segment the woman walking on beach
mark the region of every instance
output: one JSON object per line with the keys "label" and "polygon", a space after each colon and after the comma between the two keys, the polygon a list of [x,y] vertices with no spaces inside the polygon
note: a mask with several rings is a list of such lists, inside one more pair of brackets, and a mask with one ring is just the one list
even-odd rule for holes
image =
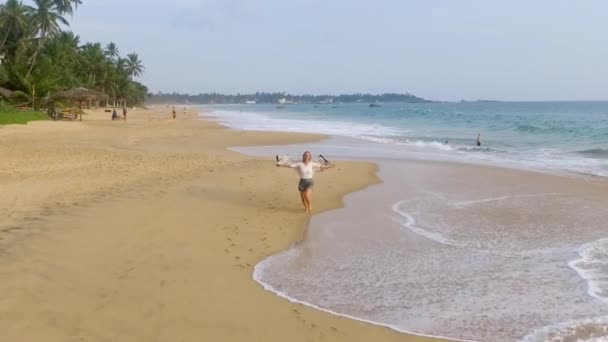
{"label": "woman walking on beach", "polygon": [[312,192],[314,185],[313,176],[315,171],[324,171],[324,170],[335,167],[331,164],[327,165],[322,165],[312,161],[311,152],[307,151],[303,153],[302,162],[285,165],[277,162],[276,167],[286,167],[296,169],[300,177],[298,188],[303,206],[304,204],[305,212],[307,213],[311,212]]}

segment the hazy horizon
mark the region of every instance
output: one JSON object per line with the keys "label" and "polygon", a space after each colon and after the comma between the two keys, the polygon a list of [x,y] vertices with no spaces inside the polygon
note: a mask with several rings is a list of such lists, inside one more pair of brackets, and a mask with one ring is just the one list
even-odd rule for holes
{"label": "hazy horizon", "polygon": [[425,99],[441,101],[476,100],[529,101],[565,101],[608,100],[608,46],[605,42],[608,26],[602,15],[608,8],[608,3],[597,0],[574,4],[564,0],[527,2],[520,0],[503,3],[474,0],[454,2],[445,0],[423,1],[304,1],[180,0],[167,3],[155,0],[106,0],[102,3],[85,0],[74,16],[71,27],[85,41],[117,42],[122,55],[137,51],[147,68],[142,80],[152,91],[191,93],[217,92],[231,94],[261,91],[283,91],[296,94],[318,94],[408,92]]}

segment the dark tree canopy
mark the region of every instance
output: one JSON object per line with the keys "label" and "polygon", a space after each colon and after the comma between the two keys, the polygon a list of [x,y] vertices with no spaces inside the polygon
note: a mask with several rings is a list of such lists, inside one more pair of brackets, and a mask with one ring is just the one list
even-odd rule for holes
{"label": "dark tree canopy", "polygon": [[0,7],[0,87],[25,95],[31,105],[41,104],[46,99],[52,99],[54,94],[71,89],[82,88],[109,95],[108,101],[115,104],[134,105],[142,103],[145,99],[148,89],[132,78],[143,75],[144,67],[137,53],[129,53],[125,59],[120,56],[118,47],[113,41],[104,46],[100,43],[82,43],[78,35],[68,30],[70,18],[82,4],[82,0],[32,0],[32,6],[27,5],[21,0],[6,0]]}
{"label": "dark tree canopy", "polygon": [[429,101],[415,96],[409,93],[401,94],[394,93],[376,94],[364,94],[358,93],[354,94],[332,95],[294,95],[281,92],[268,93],[264,92],[257,92],[252,94],[244,94],[228,95],[216,93],[203,93],[195,95],[172,93],[156,93],[148,95],[148,102],[153,103],[181,103],[204,104],[233,104],[246,103],[254,101],[257,103],[279,103],[284,101],[290,103],[340,103],[363,102],[406,102],[410,103],[429,102]]}

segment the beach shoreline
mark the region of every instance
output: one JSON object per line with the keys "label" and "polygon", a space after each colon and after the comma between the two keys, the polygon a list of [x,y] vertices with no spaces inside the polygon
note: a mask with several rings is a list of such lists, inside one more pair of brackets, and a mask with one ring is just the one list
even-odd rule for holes
{"label": "beach shoreline", "polygon": [[[178,110],[178,121],[168,120],[164,108],[130,111],[127,121],[110,122],[108,114],[100,110],[87,112],[83,122],[47,122],[0,128],[1,153],[0,180],[3,189],[0,272],[5,280],[0,288],[5,300],[0,301],[0,326],[8,339],[59,341],[84,339],[94,341],[109,340],[141,341],[158,340],[240,340],[425,341],[429,339],[401,334],[385,328],[335,316],[288,302],[264,290],[251,279],[251,271],[258,261],[287,248],[300,238],[308,222],[293,188],[296,181],[293,174],[274,168],[273,162],[228,151],[228,146],[273,145],[318,141],[324,136],[234,131],[198,118],[192,111],[184,118]],[[345,162],[336,170],[319,175],[319,184],[331,184],[316,191],[315,214],[340,207],[344,194],[363,189],[378,181],[374,164]]]}
{"label": "beach shoreline", "polygon": [[[334,137],[315,144],[280,146],[280,153],[295,155],[301,150],[312,148],[336,159],[377,163],[382,183],[347,195],[344,207],[314,216],[306,240],[287,251],[269,257],[256,266],[255,279],[267,289],[286,299],[332,313],[388,327],[401,332],[431,336],[448,336],[453,339],[510,341],[523,338],[527,341],[543,341],[552,336],[583,339],[587,330],[599,335],[606,327],[600,318],[607,313],[601,280],[605,241],[602,228],[607,212],[603,203],[607,202],[608,184],[605,177],[564,170],[526,168],[521,165],[496,165],[471,161],[435,159],[408,154],[387,157],[382,153],[376,154],[383,146],[344,137]],[[276,147],[257,146],[231,149],[254,156],[276,154]],[[519,302],[538,302],[534,309],[511,304]],[[440,298],[426,291],[428,286],[444,293]],[[528,295],[522,295],[520,288],[529,288]],[[461,278],[469,280],[463,289]],[[494,281],[505,277],[508,282]],[[388,298],[403,298],[394,302]],[[457,316],[460,323],[452,324]],[[285,128],[295,130],[293,125]],[[332,291],[337,288],[349,290]]]}

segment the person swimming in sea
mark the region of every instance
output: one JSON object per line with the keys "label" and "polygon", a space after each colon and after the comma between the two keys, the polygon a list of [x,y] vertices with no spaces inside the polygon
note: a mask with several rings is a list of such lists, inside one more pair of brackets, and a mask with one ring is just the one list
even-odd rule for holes
{"label": "person swimming in sea", "polygon": [[477,139],[476,143],[478,147],[481,147],[480,133],[478,133]]}
{"label": "person swimming in sea", "polygon": [[311,152],[307,151],[303,153],[302,162],[287,165],[276,163],[276,167],[286,167],[294,169],[298,172],[300,179],[298,186],[298,190],[300,194],[300,197],[306,213],[311,213],[312,193],[314,185],[313,177],[316,170],[320,172],[335,166],[333,164],[323,165],[312,161],[312,157]]}

